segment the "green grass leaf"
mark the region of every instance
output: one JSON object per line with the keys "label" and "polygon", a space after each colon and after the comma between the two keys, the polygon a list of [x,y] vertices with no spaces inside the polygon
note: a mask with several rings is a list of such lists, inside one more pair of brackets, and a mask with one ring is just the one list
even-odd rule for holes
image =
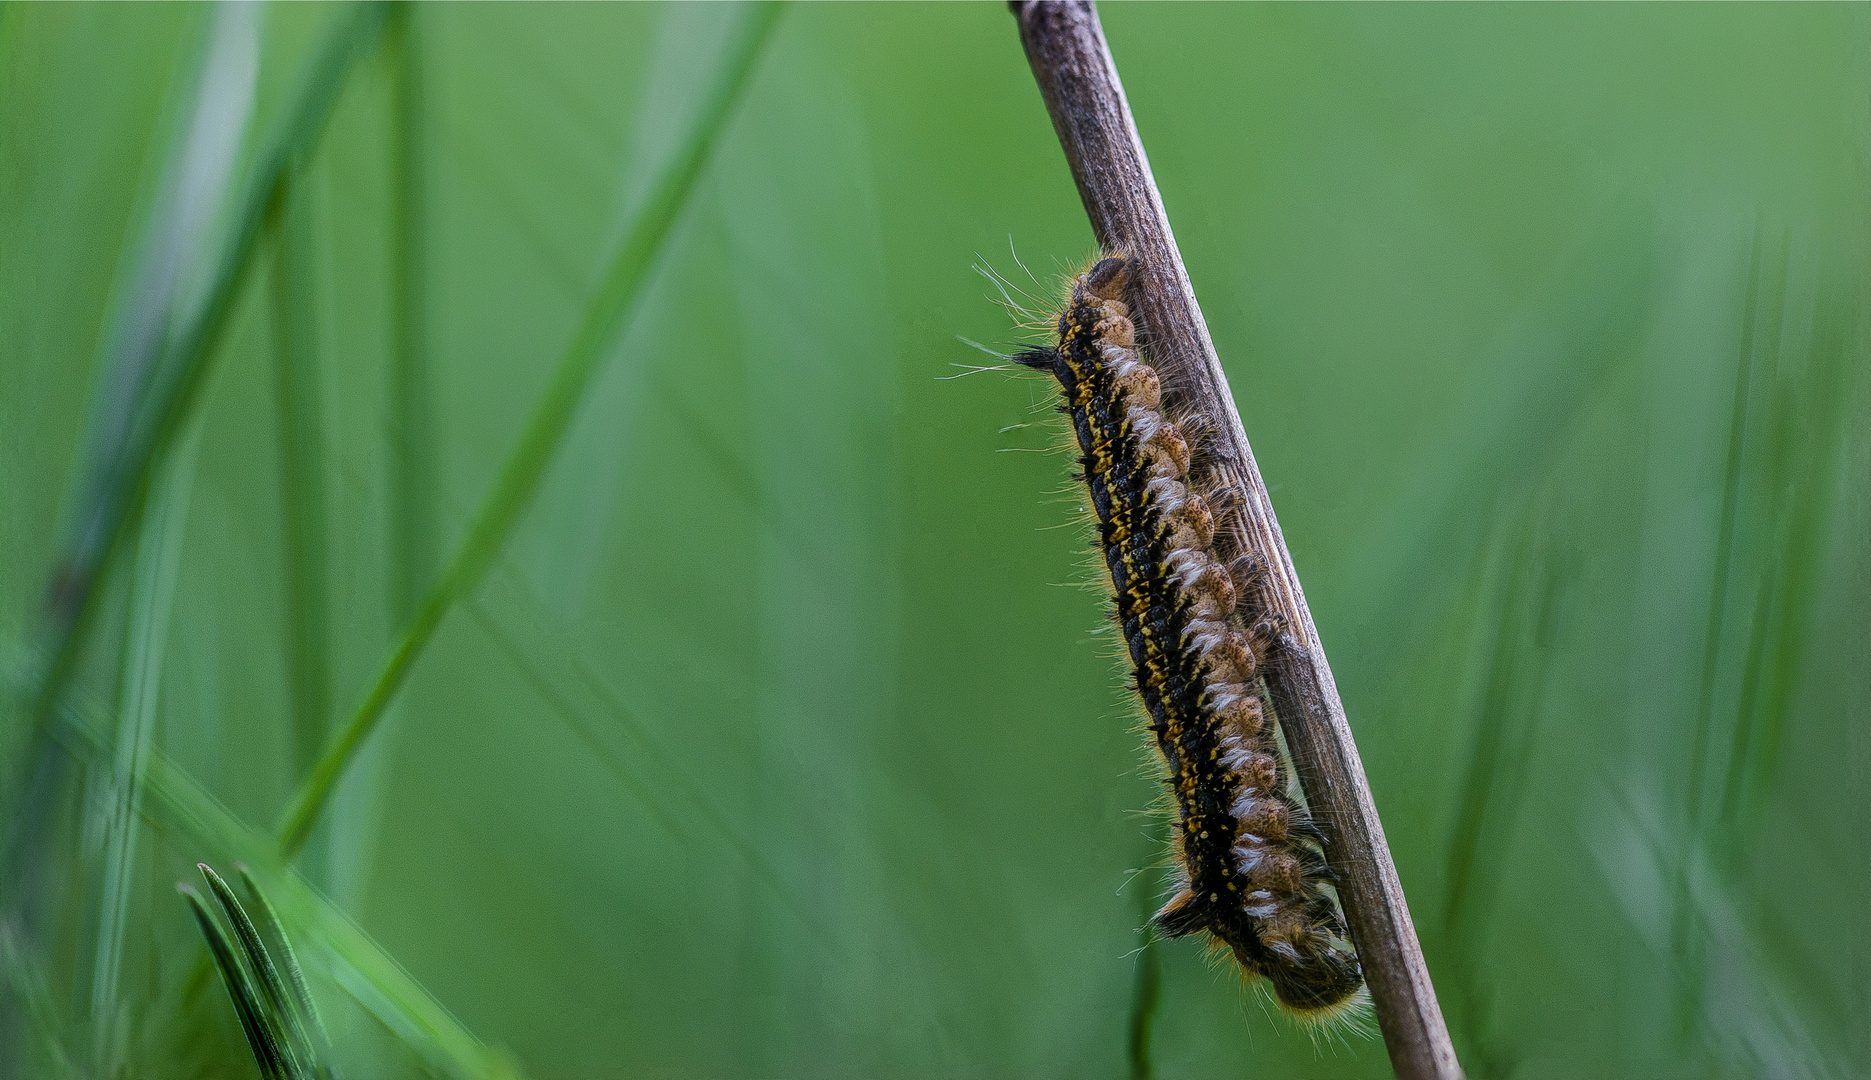
{"label": "green grass leaf", "polygon": [[344,771],[374,729],[449,610],[475,588],[533,497],[608,350],[613,346],[731,114],[732,106],[749,78],[778,11],[777,5],[755,4],[725,55],[694,126],[663,168],[618,247],[572,341],[557,362],[552,379],[460,543],[406,626],[386,663],[355,712],[319,758],[282,817],[279,828],[281,850],[291,857],[303,846]]}

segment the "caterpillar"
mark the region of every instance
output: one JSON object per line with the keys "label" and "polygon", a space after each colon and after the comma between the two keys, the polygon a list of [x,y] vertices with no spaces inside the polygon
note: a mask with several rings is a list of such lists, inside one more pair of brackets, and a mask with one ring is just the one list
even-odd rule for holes
{"label": "caterpillar", "polygon": [[1097,520],[1094,544],[1103,558],[1137,690],[1176,811],[1170,850],[1177,870],[1174,893],[1151,920],[1162,934],[1174,938],[1205,931],[1214,949],[1232,954],[1247,975],[1264,977],[1279,1005],[1301,1019],[1327,1022],[1361,1008],[1362,970],[1329,885],[1335,879],[1323,856],[1323,838],[1304,807],[1288,794],[1285,769],[1259,672],[1270,650],[1280,647],[1283,624],[1276,614],[1255,611],[1264,567],[1249,554],[1225,560],[1217,555],[1216,509],[1197,491],[1209,474],[1190,445],[1200,418],[1174,422],[1164,415],[1162,380],[1140,355],[1137,328],[1123,299],[1134,269],[1125,257],[1104,257],[1072,280],[1052,345],[1024,350],[1010,359],[1055,377],[1079,449],[1080,479]]}

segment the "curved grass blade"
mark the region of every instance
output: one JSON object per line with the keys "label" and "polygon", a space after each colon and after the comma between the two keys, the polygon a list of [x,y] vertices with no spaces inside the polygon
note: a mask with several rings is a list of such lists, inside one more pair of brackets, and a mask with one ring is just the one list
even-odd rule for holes
{"label": "curved grass blade", "polygon": [[[140,811],[164,827],[178,831],[203,850],[216,852],[246,863],[249,879],[265,887],[281,924],[290,924],[307,949],[299,955],[316,971],[338,983],[413,1051],[435,1075],[465,1080],[518,1080],[523,1075],[512,1059],[480,1042],[373,940],[280,860],[273,839],[243,822],[158,748],[152,748],[145,768]],[[76,718],[59,726],[62,748],[87,764],[101,763],[107,753],[101,739]]]}
{"label": "curved grass blade", "polygon": [[236,868],[253,907],[259,917],[257,921],[266,939],[270,939],[271,950],[277,950],[286,988],[291,992],[293,1009],[317,1042],[311,1048],[311,1059],[320,1063],[318,1070],[321,1076],[335,1075],[328,1063],[331,1050],[331,1041],[311,995],[296,953],[275,911],[246,865],[242,862]]}
{"label": "curved grass blade", "polygon": [[559,359],[554,375],[489,493],[440,576],[419,605],[369,692],[305,779],[279,823],[279,848],[288,859],[298,854],[349,763],[376,726],[440,624],[456,602],[475,589],[533,497],[607,351],[629,316],[675,223],[687,203],[748,79],[778,13],[774,4],[758,4],[749,12],[694,126],[653,185],[638,214],[612,256],[596,296],[586,310],[576,334]]}
{"label": "curved grass blade", "polygon": [[253,921],[226,882],[205,862],[197,865],[233,931],[236,940],[258,987],[271,1025],[281,1036],[286,1058],[295,1076],[305,1074],[312,1066],[313,1058],[309,1040],[297,1011],[296,1006]]}
{"label": "curved grass blade", "polygon": [[297,1080],[297,1074],[290,1066],[286,1048],[277,1026],[260,1000],[227,935],[210,913],[205,903],[192,887],[180,882],[177,889],[187,898],[217,968],[227,989],[238,1018],[263,1077],[267,1080]]}

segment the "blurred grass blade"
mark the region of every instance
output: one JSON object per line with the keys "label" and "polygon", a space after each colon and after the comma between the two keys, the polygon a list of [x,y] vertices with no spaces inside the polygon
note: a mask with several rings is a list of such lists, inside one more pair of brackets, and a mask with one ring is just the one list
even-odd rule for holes
{"label": "blurred grass blade", "polygon": [[1449,942],[1471,939],[1471,904],[1477,900],[1480,853],[1489,825],[1497,825],[1503,813],[1501,787],[1508,770],[1507,758],[1517,711],[1516,690],[1527,684],[1528,650],[1526,598],[1536,577],[1540,538],[1536,512],[1523,508],[1514,540],[1496,542],[1512,552],[1504,556],[1497,609],[1480,628],[1489,635],[1473,734],[1470,741],[1470,757],[1459,784],[1456,816],[1448,842],[1444,877],[1447,887],[1442,931]]}
{"label": "blurred grass blade", "polygon": [[317,319],[317,282],[311,200],[301,162],[276,184],[265,224],[274,250],[269,283],[274,334],[273,363],[275,402],[279,418],[280,506],[285,543],[286,635],[292,706],[292,777],[301,779],[316,757],[328,733],[331,695],[327,495]]}
{"label": "blurred grass blade", "polygon": [[434,458],[433,401],[429,370],[427,314],[429,239],[427,225],[427,138],[421,39],[417,31],[418,7],[408,0],[396,0],[385,32],[392,58],[393,130],[393,334],[389,405],[392,416],[389,467],[391,555],[389,597],[392,625],[402,625],[414,614],[422,593],[432,581],[437,544],[437,468]]}
{"label": "blurred grass blade", "polygon": [[[1152,1040],[1162,996],[1162,976],[1158,942],[1154,934],[1146,932],[1135,961],[1136,967],[1130,1007],[1127,1049],[1132,1080],[1152,1080],[1155,1074],[1152,1055]],[[1154,896],[1154,890],[1140,892],[1146,898]]]}
{"label": "blurred grass blade", "polygon": [[1751,523],[1742,519],[1743,481],[1751,441],[1759,436],[1750,430],[1751,395],[1756,367],[1773,368],[1778,345],[1785,246],[1771,265],[1764,262],[1761,229],[1757,223],[1753,234],[1724,449],[1719,512],[1715,527],[1715,548],[1708,589],[1684,806],[1689,842],[1674,869],[1672,951],[1684,973],[1677,980],[1676,1008],[1678,1037],[1686,1043],[1707,1006],[1706,949],[1707,927],[1697,925],[1701,909],[1692,893],[1691,853],[1719,843],[1719,837],[1707,835],[1706,808],[1710,783],[1710,750],[1719,726],[1717,688],[1725,669],[1724,646],[1730,636],[1729,623],[1741,614],[1730,590],[1735,553]]}
{"label": "blurred grass blade", "polygon": [[[633,793],[647,815],[673,837],[684,838],[683,824],[706,823],[729,848],[820,941],[830,942],[835,935],[809,903],[796,894],[762,854],[760,846],[735,826],[710,794],[690,777],[673,756],[590,669],[576,659],[575,645],[543,622],[537,624],[543,647],[528,648],[477,602],[467,605],[467,611],[492,644],[496,646],[600,764]],[[677,806],[664,806],[625,766],[624,759],[599,734],[546,670],[546,657],[551,657],[558,674],[583,686],[590,700],[600,707],[613,726],[631,738],[652,773],[682,796]]]}
{"label": "blurred grass blade", "polygon": [[140,824],[135,812],[142,776],[154,733],[159,691],[199,440],[197,425],[162,474],[145,508],[136,555],[123,651],[117,730],[102,815],[103,868],[98,925],[92,943],[91,1021],[94,1028],[93,1067],[104,1074],[116,1073],[120,1054],[118,986]]}
{"label": "blurred grass blade", "polygon": [[[177,249],[146,295],[132,301],[156,309],[167,332],[147,339],[148,356],[113,365],[111,380],[100,393],[124,393],[126,404],[108,409],[110,424],[93,431],[86,479],[53,577],[33,706],[36,748],[27,755],[30,776],[21,811],[10,825],[10,868],[19,874],[38,861],[30,852],[41,840],[43,811],[56,787],[60,760],[49,739],[60,699],[73,672],[98,595],[97,580],[135,507],[145,498],[151,475],[189,414],[227,324],[274,189],[293,158],[316,142],[353,60],[382,18],[377,5],[359,5],[340,18],[322,45],[275,133],[268,139],[236,200],[232,219],[211,256]],[[206,290],[198,301],[182,306],[174,284],[184,267],[205,266]],[[215,162],[185,160],[179,171],[190,191],[208,181],[196,174]],[[201,115],[207,128],[226,123],[227,105],[203,106]],[[219,148],[227,132],[201,136],[202,143]],[[249,19],[255,10],[244,5],[226,5]],[[252,94],[250,71],[244,94]]]}
{"label": "blurred grass blade", "polygon": [[[43,817],[60,783],[62,760],[50,738],[55,708],[74,667],[90,616],[97,577],[121,523],[139,512],[154,454],[145,454],[133,469],[137,483],[123,483],[126,462],[136,457],[137,418],[161,367],[185,273],[207,241],[217,204],[232,177],[238,151],[254,105],[259,45],[258,6],[226,4],[212,8],[198,81],[187,120],[177,126],[178,143],[170,150],[154,205],[137,248],[135,268],[122,288],[103,344],[83,454],[85,474],[46,593],[39,654],[31,688],[33,745],[23,760],[26,789],[16,795],[5,831],[4,873],[22,884],[10,899],[23,913],[35,891],[30,879],[42,864],[39,849],[50,826]],[[36,916],[25,914],[20,925],[29,926]]]}
{"label": "blurred grass blade", "polygon": [[297,1080],[276,1024],[271,1022],[265,1004],[260,1000],[248,975],[227,937],[198,894],[185,883],[177,886],[189,903],[231,1000],[256,1062],[265,1080]]}
{"label": "blurred grass blade", "polygon": [[[1731,616],[1729,590],[1736,545],[1746,523],[1738,523],[1742,503],[1741,489],[1749,441],[1750,391],[1763,340],[1775,341],[1778,329],[1778,307],[1763,296],[1771,287],[1763,283],[1762,242],[1757,225],[1752,248],[1733,383],[1729,425],[1725,448],[1719,517],[1715,534],[1716,548],[1710,579],[1689,771],[1686,813],[1693,834],[1699,832],[1704,810],[1710,744],[1717,726],[1716,697],[1727,618]],[[1779,258],[1781,273],[1770,277],[1784,277],[1785,252]],[[1773,357],[1764,360],[1771,367]]]}
{"label": "blurred grass blade", "polygon": [[[0,922],[0,969],[15,1001],[24,1008],[26,1022],[36,1039],[39,1049],[57,1078],[76,1077],[80,1075],[63,1043],[66,1027],[39,968],[19,946],[11,928]],[[27,1049],[23,1046],[9,1056],[11,1060],[25,1061]]]}
{"label": "blurred grass blade", "polygon": [[76,644],[70,623],[87,609],[90,593],[127,495],[114,471],[122,469],[170,337],[187,273],[208,244],[216,209],[233,178],[238,152],[254,106],[258,66],[260,9],[253,5],[221,4],[212,8],[201,78],[190,117],[167,164],[161,190],[145,224],[136,267],[117,304],[92,406],[85,491],[67,528],[66,549],[47,602],[55,636],[46,680],[52,693]]}
{"label": "blurred grass blade", "polygon": [[515,447],[437,582],[427,593],[367,695],[306,778],[281,820],[280,849],[290,859],[302,848],[344,770],[376,726],[416,660],[454,604],[476,588],[516,522],[531,501],[609,347],[614,344],[730,116],[734,104],[748,80],[779,10],[764,2],[749,9],[695,123],[658,177],[611,259],[598,290]]}
{"label": "blurred grass blade", "polygon": [[[379,460],[384,494],[382,615],[390,637],[407,624],[435,577],[442,552],[441,486],[443,445],[436,421],[438,404],[430,353],[431,263],[439,263],[428,223],[433,215],[428,150],[436,117],[429,106],[425,54],[438,50],[425,39],[434,33],[438,10],[425,13],[412,0],[391,0],[384,33],[383,55],[388,67],[388,126],[390,134],[387,218],[389,300],[384,337],[389,346],[383,381],[385,423]],[[390,748],[379,740],[358,755],[350,783],[340,785],[327,811],[322,845],[306,857],[313,877],[343,907],[362,897],[375,873],[371,853],[376,849],[386,790],[376,781]],[[310,747],[294,782],[304,778],[340,717],[328,712],[318,744]],[[393,727],[404,708],[395,702],[386,709],[386,722]],[[330,445],[334,458],[342,454],[343,438],[334,428]]]}
{"label": "blurred grass blade", "polygon": [[276,130],[267,139],[235,199],[229,225],[211,254],[177,251],[176,266],[205,265],[207,285],[200,299],[182,307],[171,294],[166,310],[169,329],[147,375],[125,390],[133,399],[123,407],[120,431],[99,434],[49,603],[49,643],[38,689],[37,713],[42,723],[50,716],[71,672],[95,598],[99,573],[119,539],[125,517],[145,490],[153,463],[161,457],[192,408],[214,358],[251,259],[275,188],[294,160],[317,142],[351,65],[382,20],[380,6],[363,3],[343,15],[322,44]]}
{"label": "blurred grass blade", "polygon": [[[466,1080],[511,1080],[522,1074],[506,1056],[491,1050],[471,1034],[373,940],[280,861],[273,839],[246,825],[157,748],[151,750],[144,777],[142,813],[179,830],[203,851],[218,853],[246,864],[248,878],[255,888],[264,887],[281,925],[291,925],[308,950],[299,955],[340,985],[394,1033],[438,1075]],[[59,728],[67,750],[89,763],[105,752],[96,735],[76,720]]]}

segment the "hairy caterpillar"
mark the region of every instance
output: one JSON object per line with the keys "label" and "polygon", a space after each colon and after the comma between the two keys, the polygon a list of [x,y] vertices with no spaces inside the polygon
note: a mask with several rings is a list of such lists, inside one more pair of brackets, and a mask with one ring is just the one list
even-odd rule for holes
{"label": "hairy caterpillar", "polygon": [[1265,977],[1280,1005],[1305,1019],[1330,1020],[1360,1006],[1362,971],[1332,893],[1320,835],[1304,808],[1287,794],[1286,775],[1257,673],[1268,649],[1278,645],[1281,623],[1253,610],[1261,566],[1249,555],[1225,562],[1215,554],[1215,522],[1210,503],[1190,487],[1201,486],[1202,469],[1191,475],[1190,417],[1179,425],[1164,416],[1159,376],[1139,355],[1136,329],[1123,298],[1132,268],[1122,257],[1105,257],[1075,279],[1057,326],[1056,345],[1023,351],[1012,359],[1057,378],[1080,452],[1081,474],[1098,524],[1095,545],[1103,556],[1139,693],[1178,813],[1171,848],[1180,873],[1175,892],[1153,921],[1170,938],[1205,931],[1249,973]]}

